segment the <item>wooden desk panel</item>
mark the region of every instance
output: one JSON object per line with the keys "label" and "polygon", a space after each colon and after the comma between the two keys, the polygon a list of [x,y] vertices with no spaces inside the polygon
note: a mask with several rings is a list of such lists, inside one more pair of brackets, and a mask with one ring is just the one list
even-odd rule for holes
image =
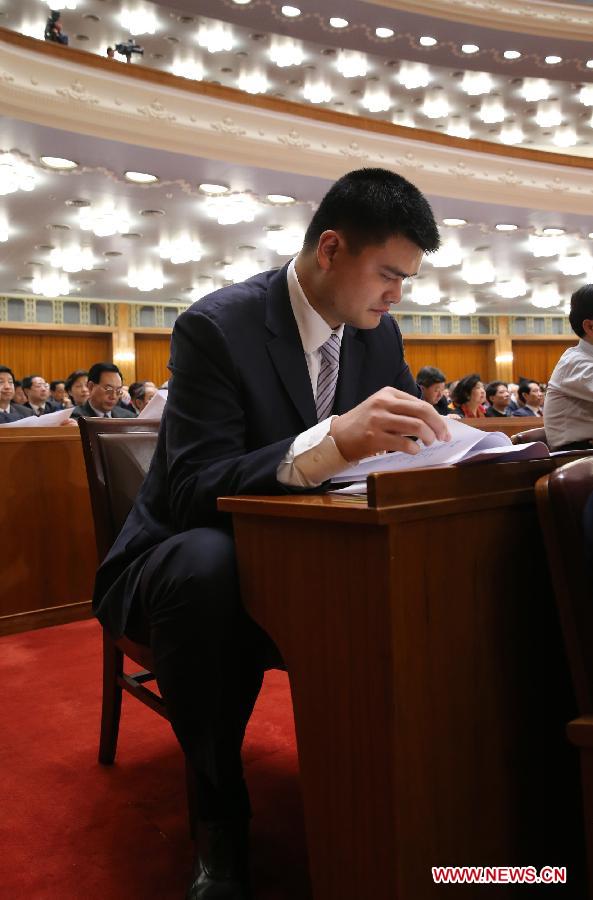
{"label": "wooden desk panel", "polygon": [[4,565],[0,588],[0,634],[71,620],[89,615],[92,587],[97,564],[91,508],[78,429],[61,427],[37,429],[1,429],[0,434],[0,470],[2,474],[2,501],[0,505],[0,532],[2,536]]}
{"label": "wooden desk panel", "polygon": [[514,434],[536,428],[544,427],[545,422],[543,417],[511,417],[497,418],[463,419],[464,424],[486,431],[501,431],[510,437]]}

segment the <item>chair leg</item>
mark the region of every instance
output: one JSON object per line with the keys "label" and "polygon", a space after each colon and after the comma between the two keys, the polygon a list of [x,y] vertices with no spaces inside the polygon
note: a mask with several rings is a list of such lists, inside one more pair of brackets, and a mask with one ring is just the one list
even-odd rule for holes
{"label": "chair leg", "polygon": [[587,852],[587,863],[589,887],[589,897],[593,899],[593,748],[580,746],[580,763],[581,771],[583,811],[584,815],[586,848]]}
{"label": "chair leg", "polygon": [[196,841],[197,827],[198,811],[196,782],[194,773],[186,758],[185,761],[185,767],[186,785],[190,838],[192,840]]}
{"label": "chair leg", "polygon": [[123,673],[123,653],[116,645],[112,638],[103,629],[103,685],[100,742],[98,759],[100,763],[109,765],[114,763],[116,753],[121,709],[122,689],[118,681]]}

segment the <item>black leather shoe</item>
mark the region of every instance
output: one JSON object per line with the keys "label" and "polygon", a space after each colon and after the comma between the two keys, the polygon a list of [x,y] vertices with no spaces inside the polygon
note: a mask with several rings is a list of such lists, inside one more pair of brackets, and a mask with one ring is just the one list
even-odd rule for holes
{"label": "black leather shoe", "polygon": [[192,882],[186,896],[186,900],[253,900],[249,881],[248,862],[248,820],[216,822],[198,822],[197,831],[198,850]]}

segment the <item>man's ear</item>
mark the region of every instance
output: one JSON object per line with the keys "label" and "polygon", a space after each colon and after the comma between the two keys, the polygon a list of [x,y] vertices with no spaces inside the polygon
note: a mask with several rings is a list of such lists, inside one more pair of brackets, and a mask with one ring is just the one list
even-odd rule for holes
{"label": "man's ear", "polygon": [[585,336],[589,338],[593,338],[593,319],[586,319],[582,321],[582,326],[585,333]]}
{"label": "man's ear", "polygon": [[317,260],[319,265],[322,270],[327,271],[330,269],[336,253],[344,241],[339,234],[333,230],[326,230],[319,237],[317,248]]}

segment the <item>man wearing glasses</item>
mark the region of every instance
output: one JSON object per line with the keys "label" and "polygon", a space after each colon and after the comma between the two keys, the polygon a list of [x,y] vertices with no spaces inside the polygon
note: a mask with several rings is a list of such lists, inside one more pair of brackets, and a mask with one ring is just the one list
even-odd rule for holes
{"label": "man wearing glasses", "polygon": [[90,392],[89,398],[83,405],[75,407],[72,413],[72,418],[78,418],[82,416],[95,417],[130,418],[134,417],[133,413],[117,405],[123,393],[122,388],[123,381],[121,373],[117,366],[111,363],[101,362],[91,366],[88,373],[88,388]]}

